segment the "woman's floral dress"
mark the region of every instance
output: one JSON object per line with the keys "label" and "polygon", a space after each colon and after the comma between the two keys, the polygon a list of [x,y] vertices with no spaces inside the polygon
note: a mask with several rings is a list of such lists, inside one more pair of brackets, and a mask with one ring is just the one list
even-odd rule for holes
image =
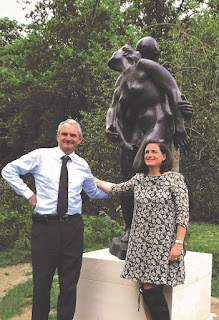
{"label": "woman's floral dress", "polygon": [[141,283],[146,283],[163,284],[173,286],[183,283],[185,278],[184,255],[183,249],[179,260],[175,262],[169,262],[169,255],[176,238],[177,224],[179,224],[187,229],[189,214],[188,191],[182,174],[174,172],[170,172],[159,176],[148,176],[142,173],[138,173],[128,181],[116,185],[111,188],[111,194],[133,191],[134,195],[134,208],[133,217],[127,252],[124,268],[121,277],[128,279],[135,280]]}

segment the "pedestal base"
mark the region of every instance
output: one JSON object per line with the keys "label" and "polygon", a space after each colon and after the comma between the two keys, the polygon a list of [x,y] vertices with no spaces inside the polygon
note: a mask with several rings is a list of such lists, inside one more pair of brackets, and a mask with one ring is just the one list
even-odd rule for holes
{"label": "pedestal base", "polygon": [[[125,262],[110,254],[108,249],[104,249],[83,254],[83,263],[78,287],[76,312],[74,320],[146,320],[141,302],[140,312],[137,311],[138,307],[138,298],[139,286],[136,282],[119,278]],[[185,258],[186,272],[186,279],[184,284],[173,288],[165,286],[164,292],[169,307],[171,320],[211,320],[212,318],[210,311],[211,301],[211,283],[212,255],[210,254],[191,252],[188,251]]]}
{"label": "pedestal base", "polygon": [[109,249],[109,252],[113,255],[120,259],[121,260],[125,260],[126,256],[127,249],[128,245],[128,242],[123,242],[121,241],[121,237],[117,237],[113,238],[111,246]]}

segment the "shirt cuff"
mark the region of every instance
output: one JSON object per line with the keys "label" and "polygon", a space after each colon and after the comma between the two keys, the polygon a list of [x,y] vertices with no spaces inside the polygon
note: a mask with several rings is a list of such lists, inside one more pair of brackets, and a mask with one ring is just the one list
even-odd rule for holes
{"label": "shirt cuff", "polygon": [[28,189],[23,193],[23,198],[24,196],[27,200],[34,194],[32,190]]}

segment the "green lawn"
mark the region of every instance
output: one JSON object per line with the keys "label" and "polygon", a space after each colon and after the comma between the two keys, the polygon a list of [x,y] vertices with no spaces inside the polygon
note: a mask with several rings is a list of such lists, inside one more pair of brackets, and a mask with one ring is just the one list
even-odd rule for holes
{"label": "green lawn", "polygon": [[[187,250],[200,252],[211,253],[213,254],[213,264],[212,287],[212,296],[219,298],[219,251],[218,247],[219,241],[219,226],[203,223],[190,223],[187,238],[187,244],[188,242]],[[31,306],[32,294],[32,280],[29,280],[24,283],[22,283],[12,288],[0,301],[0,319],[5,320],[9,319],[15,315],[21,314],[23,309],[27,306]],[[52,289],[51,300],[51,314],[49,318],[51,320],[56,320],[56,304],[58,292],[58,281],[55,275]],[[1,265],[4,266],[4,258],[5,260],[5,265],[9,264],[11,254],[0,253],[0,257]],[[20,259],[16,259],[14,251],[13,254],[13,261],[17,261],[21,262]],[[94,248],[91,249],[101,249],[101,246],[99,244]],[[18,256],[21,255],[17,252]]]}
{"label": "green lawn", "polygon": [[219,225],[213,225],[205,223],[190,223],[188,232],[187,241],[188,245],[186,250],[192,251],[208,253],[213,253],[212,281],[212,296],[219,298]]}

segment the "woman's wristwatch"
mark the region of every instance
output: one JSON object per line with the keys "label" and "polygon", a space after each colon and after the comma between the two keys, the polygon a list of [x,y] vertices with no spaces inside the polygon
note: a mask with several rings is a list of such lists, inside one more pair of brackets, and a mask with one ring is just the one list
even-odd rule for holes
{"label": "woman's wristwatch", "polygon": [[175,243],[183,244],[183,240],[175,240]]}

